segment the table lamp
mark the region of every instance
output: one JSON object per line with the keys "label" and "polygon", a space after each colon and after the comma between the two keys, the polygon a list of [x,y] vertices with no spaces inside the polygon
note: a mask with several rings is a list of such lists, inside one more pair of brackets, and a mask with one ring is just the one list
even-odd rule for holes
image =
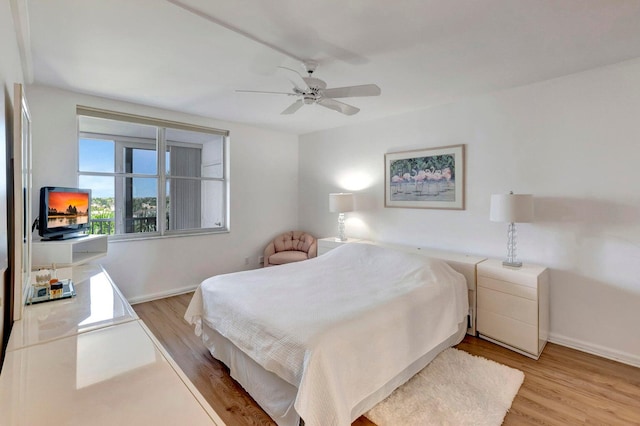
{"label": "table lamp", "polygon": [[509,222],[508,231],[507,258],[503,263],[504,266],[513,267],[521,267],[523,263],[517,260],[517,235],[515,223],[524,223],[533,221],[533,196],[530,194],[515,194],[511,192],[508,194],[495,194],[491,195],[490,220],[496,222]]}
{"label": "table lamp", "polygon": [[354,197],[352,193],[331,193],[329,196],[329,211],[333,213],[339,213],[338,220],[338,227],[339,233],[337,240],[344,242],[348,239],[345,236],[345,219],[344,212],[354,211]]}

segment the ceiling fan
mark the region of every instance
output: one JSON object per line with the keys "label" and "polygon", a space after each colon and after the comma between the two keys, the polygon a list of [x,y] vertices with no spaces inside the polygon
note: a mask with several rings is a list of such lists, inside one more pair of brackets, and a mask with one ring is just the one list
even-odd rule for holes
{"label": "ceiling fan", "polygon": [[359,112],[360,109],[351,105],[335,100],[335,98],[339,98],[373,96],[377,96],[381,94],[380,88],[375,84],[371,84],[333,88],[327,88],[326,83],[322,80],[311,76],[317,68],[317,62],[308,60],[303,62],[304,68],[308,75],[307,77],[303,76],[295,70],[285,67],[277,67],[285,73],[287,78],[293,85],[292,92],[276,92],[245,90],[236,90],[236,92],[245,93],[274,94],[292,96],[298,97],[298,99],[280,114],[293,114],[304,105],[317,104],[347,115],[353,115]]}

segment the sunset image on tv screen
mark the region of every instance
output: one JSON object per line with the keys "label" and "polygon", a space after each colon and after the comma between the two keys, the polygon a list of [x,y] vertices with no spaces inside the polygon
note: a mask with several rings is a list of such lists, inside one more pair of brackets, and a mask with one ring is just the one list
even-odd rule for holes
{"label": "sunset image on tv screen", "polygon": [[89,197],[89,193],[69,192],[50,192],[48,203],[48,227],[58,227],[88,223]]}

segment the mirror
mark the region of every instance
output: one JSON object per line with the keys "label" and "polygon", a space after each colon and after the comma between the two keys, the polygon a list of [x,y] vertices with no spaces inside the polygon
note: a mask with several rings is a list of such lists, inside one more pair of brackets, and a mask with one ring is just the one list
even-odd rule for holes
{"label": "mirror", "polygon": [[31,119],[22,84],[14,84],[14,134],[12,158],[13,188],[13,197],[12,201],[13,219],[12,251],[10,255],[13,259],[12,266],[12,279],[14,291],[14,301],[13,320],[19,320],[21,316],[30,283],[31,257],[31,235],[30,224],[32,215],[31,210]]}

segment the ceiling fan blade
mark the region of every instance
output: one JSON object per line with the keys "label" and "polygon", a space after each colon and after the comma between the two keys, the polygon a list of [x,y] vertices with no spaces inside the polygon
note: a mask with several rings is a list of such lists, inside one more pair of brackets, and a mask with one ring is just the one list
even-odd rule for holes
{"label": "ceiling fan blade", "polygon": [[244,90],[235,90],[236,92],[241,93],[246,93],[265,94],[275,94],[292,96],[296,96],[298,95],[294,93],[284,92],[278,92],[264,91]]}
{"label": "ceiling fan blade", "polygon": [[379,96],[381,93],[381,89],[377,85],[373,84],[366,84],[368,85],[363,85],[343,87],[326,89],[321,92],[325,97],[332,98],[359,97],[370,96]]}
{"label": "ceiling fan blade", "polygon": [[304,104],[303,100],[299,99],[301,100],[298,100],[289,106],[288,108],[284,110],[281,114],[292,114],[302,107]]}
{"label": "ceiling fan blade", "polygon": [[305,81],[301,74],[294,70],[283,66],[278,66],[278,68],[284,72],[280,73],[291,82],[294,86],[294,87],[302,92],[305,92],[309,90],[309,87]]}
{"label": "ceiling fan blade", "polygon": [[358,108],[333,99],[327,98],[322,98],[317,101],[317,104],[344,114],[347,115],[353,115],[359,112],[361,110]]}

